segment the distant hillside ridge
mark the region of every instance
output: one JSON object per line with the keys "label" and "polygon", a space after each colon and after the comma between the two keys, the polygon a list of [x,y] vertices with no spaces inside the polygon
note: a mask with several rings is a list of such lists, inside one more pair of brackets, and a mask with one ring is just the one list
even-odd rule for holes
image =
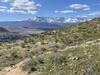
{"label": "distant hillside ridge", "polygon": [[10,32],[8,30],[2,27],[0,27],[0,33],[3,32]]}

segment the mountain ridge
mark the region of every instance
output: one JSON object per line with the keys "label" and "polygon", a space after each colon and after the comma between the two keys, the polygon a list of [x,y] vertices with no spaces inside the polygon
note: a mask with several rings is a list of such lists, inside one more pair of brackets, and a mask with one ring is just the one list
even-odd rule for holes
{"label": "mountain ridge", "polygon": [[10,32],[8,30],[2,27],[0,27],[0,33],[3,32]]}
{"label": "mountain ridge", "polygon": [[[80,23],[83,22],[87,21],[90,19],[75,17],[77,18],[71,18],[57,17],[41,17],[35,16],[31,19],[22,21],[6,21],[0,22],[0,27],[2,27],[6,29],[11,32],[16,32],[22,34],[26,32],[27,34],[31,34],[34,33],[35,34],[36,33],[37,34],[42,32],[51,30],[58,29],[71,26],[71,25],[75,25]],[[33,32],[32,30],[33,28]]]}
{"label": "mountain ridge", "polygon": [[83,18],[77,17],[72,18],[70,17],[71,18],[59,17],[42,17],[34,16],[31,20],[38,22],[42,22],[55,23],[78,23],[88,21],[92,19]]}

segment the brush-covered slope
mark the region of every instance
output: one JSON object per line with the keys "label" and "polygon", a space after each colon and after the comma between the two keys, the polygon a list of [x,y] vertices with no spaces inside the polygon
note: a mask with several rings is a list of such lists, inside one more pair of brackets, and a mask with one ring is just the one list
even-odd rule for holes
{"label": "brush-covered slope", "polygon": [[49,31],[33,37],[28,38],[24,40],[17,40],[16,42],[8,43],[1,43],[0,46],[0,71],[1,69],[0,75],[40,75],[100,75],[100,18],[96,18],[96,19],[86,22],[76,26],[72,26],[68,28],[59,29],[57,30]]}
{"label": "brush-covered slope", "polygon": [[73,26],[66,28],[56,30],[49,32],[51,31],[42,34],[38,37],[41,37],[39,39],[43,41],[44,40],[53,41],[54,42],[58,42],[62,43],[66,45],[73,45],[79,43],[86,42],[84,41],[89,41],[100,38],[100,19],[98,18],[95,19],[90,21],[88,21],[84,23],[79,24],[81,25]]}

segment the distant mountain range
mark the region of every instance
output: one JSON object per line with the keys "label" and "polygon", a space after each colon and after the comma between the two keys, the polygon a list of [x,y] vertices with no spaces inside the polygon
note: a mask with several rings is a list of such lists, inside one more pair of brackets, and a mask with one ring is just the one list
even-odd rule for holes
{"label": "distant mountain range", "polygon": [[36,22],[41,22],[54,23],[77,23],[84,22],[88,20],[89,20],[91,19],[77,17],[73,18],[69,18],[59,17],[41,17],[35,16],[31,19]]}
{"label": "distant mountain range", "polygon": [[37,33],[35,34],[39,33],[49,30],[51,30],[59,28],[67,27],[71,25],[75,25],[80,23],[83,22],[90,20],[90,19],[85,18],[81,18],[77,17],[78,18],[71,18],[57,17],[41,17],[35,16],[31,19],[30,19],[23,21],[6,21],[0,22],[0,27],[2,27],[6,29],[11,32],[16,32],[20,34],[26,34],[24,35],[29,34],[33,34]]}

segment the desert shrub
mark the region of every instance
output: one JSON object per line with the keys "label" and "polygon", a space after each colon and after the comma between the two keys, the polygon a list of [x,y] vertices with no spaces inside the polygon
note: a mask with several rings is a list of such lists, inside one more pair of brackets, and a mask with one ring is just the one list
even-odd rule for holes
{"label": "desert shrub", "polygon": [[26,44],[24,43],[22,43],[21,46],[22,48],[26,48]]}
{"label": "desert shrub", "polygon": [[22,66],[22,70],[27,71],[30,73],[36,71],[40,70],[39,69],[40,64],[44,64],[44,61],[39,57],[35,57],[37,58],[30,58],[32,59],[27,62]]}
{"label": "desert shrub", "polygon": [[83,75],[99,75],[99,72],[98,67],[95,62],[95,64],[91,64],[91,63],[87,65],[87,69],[86,67],[84,74],[83,72]]}
{"label": "desert shrub", "polygon": [[39,63],[37,61],[33,61],[31,60],[25,64],[22,68],[23,70],[31,72],[32,71],[37,71],[37,66],[35,66]]}
{"label": "desert shrub", "polygon": [[55,64],[63,64],[61,63],[65,62],[65,59],[64,55],[63,55],[59,53],[54,53],[50,55],[49,58],[50,63]]}
{"label": "desert shrub", "polygon": [[2,43],[0,41],[0,46],[2,46]]}
{"label": "desert shrub", "polygon": [[25,59],[25,58],[27,54],[27,53],[16,49],[14,50],[7,49],[7,50],[0,51],[0,56],[1,54],[0,59],[0,69],[3,69],[5,67],[11,66],[16,64]]}
{"label": "desert shrub", "polygon": [[19,59],[23,58],[23,54],[21,54],[17,51],[15,51],[11,53],[12,58],[15,59]]}
{"label": "desert shrub", "polygon": [[24,40],[24,43],[28,43],[35,44],[36,42],[35,38],[33,37],[29,38],[28,38]]}
{"label": "desert shrub", "polygon": [[33,55],[38,55],[43,54],[46,50],[47,52],[47,49],[43,47],[41,48],[35,49],[30,52],[30,53],[33,57]]}

